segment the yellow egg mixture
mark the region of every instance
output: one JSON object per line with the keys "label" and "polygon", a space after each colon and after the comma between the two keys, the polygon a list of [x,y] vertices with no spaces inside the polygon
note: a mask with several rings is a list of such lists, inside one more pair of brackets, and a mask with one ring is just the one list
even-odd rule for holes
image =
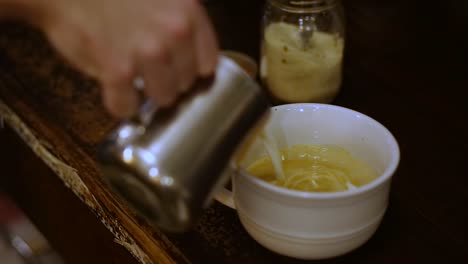
{"label": "yellow egg mixture", "polygon": [[255,161],[248,166],[247,171],[251,174],[261,179],[278,186],[290,189],[309,192],[336,192],[345,191],[351,188],[362,186],[376,179],[377,173],[365,163],[356,158],[343,148],[337,146],[327,145],[295,145],[279,151],[283,176],[277,175],[275,167],[270,156],[263,157]]}

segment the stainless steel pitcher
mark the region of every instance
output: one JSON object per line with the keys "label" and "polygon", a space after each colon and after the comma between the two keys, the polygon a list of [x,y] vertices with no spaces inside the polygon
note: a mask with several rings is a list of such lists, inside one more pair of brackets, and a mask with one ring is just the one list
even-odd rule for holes
{"label": "stainless steel pitcher", "polygon": [[158,109],[150,101],[144,105],[138,117],[123,123],[112,133],[99,149],[99,157],[104,177],[117,193],[132,207],[151,223],[167,231],[174,232],[182,232],[190,228],[204,208],[210,204],[217,189],[225,184],[228,177],[225,172],[229,167],[232,156],[250,133],[259,126],[268,115],[270,107],[268,100],[254,80],[239,66],[229,58],[221,56],[213,79],[198,82],[190,92],[181,98],[174,108],[166,109]]}

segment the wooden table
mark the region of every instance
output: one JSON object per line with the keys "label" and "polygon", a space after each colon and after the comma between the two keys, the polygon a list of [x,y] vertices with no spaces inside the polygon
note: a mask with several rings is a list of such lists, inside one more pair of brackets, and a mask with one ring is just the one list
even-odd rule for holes
{"label": "wooden table", "polygon": [[[468,263],[468,216],[467,212],[468,196],[468,112],[467,101],[468,73],[466,64],[468,25],[463,15],[468,11],[467,4],[450,1],[434,4],[423,1],[355,1],[344,1],[347,15],[347,41],[342,92],[333,104],[345,106],[372,116],[390,129],[400,143],[401,161],[393,182],[389,209],[380,228],[370,241],[350,254],[322,262],[327,263],[397,263],[401,262],[426,263]],[[240,224],[234,211],[216,203],[206,211],[198,225],[188,234],[171,236],[150,227],[116,199],[103,183],[95,161],[96,146],[117,123],[107,115],[100,103],[99,89],[94,83],[67,66],[48,45],[41,34],[19,23],[5,22],[0,25],[0,113],[10,128],[0,131],[0,149],[2,172],[0,186],[12,196],[33,220],[68,263],[230,263],[306,263],[301,261],[277,255],[265,249],[250,238]],[[223,48],[238,50],[258,58],[259,25],[262,1],[227,1],[209,1],[208,9],[217,29]]]}

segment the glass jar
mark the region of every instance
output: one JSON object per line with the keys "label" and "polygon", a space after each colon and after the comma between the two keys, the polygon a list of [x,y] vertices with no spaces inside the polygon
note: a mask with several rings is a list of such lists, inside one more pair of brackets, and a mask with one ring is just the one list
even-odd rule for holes
{"label": "glass jar", "polygon": [[344,46],[344,14],[340,0],[310,0],[306,1],[282,0],[268,0],[264,10],[262,30],[261,59],[260,76],[264,85],[276,103],[287,103],[308,102],[329,103],[335,98],[339,91],[341,83],[341,74]]}

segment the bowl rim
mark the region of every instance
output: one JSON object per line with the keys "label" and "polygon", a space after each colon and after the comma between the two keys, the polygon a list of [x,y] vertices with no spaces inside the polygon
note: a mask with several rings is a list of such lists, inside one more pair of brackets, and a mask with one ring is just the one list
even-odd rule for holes
{"label": "bowl rim", "polygon": [[358,188],[341,192],[324,192],[320,193],[316,192],[307,192],[289,189],[282,187],[276,186],[253,176],[247,172],[244,168],[237,168],[238,174],[244,177],[252,184],[276,194],[280,194],[284,196],[309,200],[324,200],[346,198],[355,197],[373,190],[377,189],[386,182],[391,179],[399,164],[400,158],[400,149],[397,141],[391,132],[382,124],[369,116],[349,108],[331,104],[313,103],[294,103],[275,106],[272,107],[273,112],[275,109],[282,110],[290,110],[301,111],[301,109],[309,108],[316,109],[333,109],[348,114],[352,114],[364,119],[372,123],[383,131],[391,148],[392,158],[389,164],[385,170],[378,178],[367,184]]}

